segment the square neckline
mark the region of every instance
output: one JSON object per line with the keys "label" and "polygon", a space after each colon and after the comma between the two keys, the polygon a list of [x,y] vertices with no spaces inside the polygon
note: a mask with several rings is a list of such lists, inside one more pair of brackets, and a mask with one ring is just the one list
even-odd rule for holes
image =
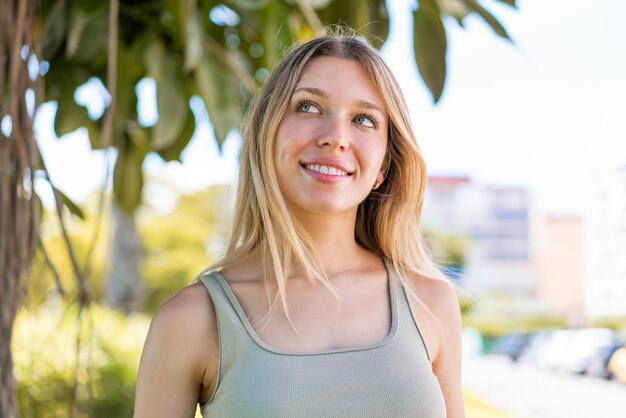
{"label": "square neckline", "polygon": [[250,322],[242,307],[227,281],[218,270],[212,273],[224,291],[231,304],[252,340],[260,347],[269,352],[280,355],[293,356],[311,356],[337,354],[356,352],[374,349],[385,345],[392,341],[397,333],[398,325],[397,298],[397,291],[395,283],[396,278],[391,273],[386,261],[383,258],[383,263],[386,273],[390,307],[391,311],[391,325],[387,334],[382,340],[361,346],[345,347],[338,348],[305,352],[295,352],[278,349],[270,346],[257,334]]}

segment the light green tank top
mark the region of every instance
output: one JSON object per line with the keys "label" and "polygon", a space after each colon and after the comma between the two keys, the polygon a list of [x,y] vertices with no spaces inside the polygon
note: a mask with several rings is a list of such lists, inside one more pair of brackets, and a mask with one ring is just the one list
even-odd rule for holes
{"label": "light green tank top", "polygon": [[407,295],[399,279],[387,267],[392,313],[392,326],[384,341],[361,347],[304,353],[284,352],[267,346],[256,333],[225,279],[216,271],[200,278],[207,289],[215,307],[220,339],[220,363],[217,386],[212,398],[200,408],[204,418],[255,418],[342,417],[445,418],[446,414],[444,399],[437,378],[433,373],[428,354],[421,334],[412,314]]}

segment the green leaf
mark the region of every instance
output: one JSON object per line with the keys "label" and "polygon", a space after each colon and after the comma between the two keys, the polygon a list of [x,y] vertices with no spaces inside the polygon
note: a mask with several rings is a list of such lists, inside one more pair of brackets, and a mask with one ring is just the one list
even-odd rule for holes
{"label": "green leaf", "polygon": [[158,38],[154,38],[146,50],[144,60],[148,69],[148,76],[155,80],[157,87],[157,105],[159,116],[158,122],[152,130],[152,137],[150,143],[151,149],[157,151],[170,147],[178,138],[185,124],[189,107],[180,78],[179,66],[175,59]]}
{"label": "green leaf", "polygon": [[57,136],[61,137],[78,129],[83,127],[87,127],[92,122],[89,118],[87,109],[83,106],[78,105],[74,100],[73,96],[76,86],[70,81],[60,86],[59,94],[57,98],[57,109],[54,122],[54,129]]}
{"label": "green leaf", "polygon": [[472,12],[464,0],[436,0],[441,14],[443,16],[450,16],[454,18],[461,27],[463,27],[463,19]]}
{"label": "green leaf", "polygon": [[[258,26],[259,40],[264,49],[264,53],[262,57],[263,67],[271,70],[277,62],[280,55],[283,51],[293,43],[293,36],[290,26],[285,24],[289,17],[290,7],[283,2],[270,2],[266,7],[257,13],[255,13],[258,17]],[[243,22],[247,22],[247,14],[240,13]],[[252,70],[253,76],[255,70]]]}
{"label": "green leaf", "polygon": [[165,161],[171,161],[175,160],[180,161],[180,156],[182,152],[185,148],[189,142],[195,131],[196,125],[195,117],[192,111],[190,109],[187,116],[187,120],[183,129],[178,139],[168,148],[157,152]]}
{"label": "green leaf", "polygon": [[240,8],[246,10],[258,11],[268,5],[269,0],[233,0],[232,2],[235,7]]}
{"label": "green leaf", "polygon": [[78,129],[86,126],[89,120],[86,109],[83,107],[76,104],[73,99],[70,99],[58,102],[57,111],[55,116],[54,127],[55,132],[58,137],[61,137]]}
{"label": "green leaf", "polygon": [[61,197],[63,205],[68,208],[71,213],[75,215],[82,220],[86,219],[83,212],[79,207],[76,203],[75,203],[66,195],[57,188],[52,185],[54,193]]}
{"label": "green leaf", "polygon": [[[333,1],[334,0],[301,0],[305,3],[307,3],[314,9],[321,9],[327,6],[329,6],[327,5]],[[294,0],[287,0],[291,3],[296,3],[296,1]]]}
{"label": "green leaf", "polygon": [[95,10],[102,6],[103,4],[107,4],[110,2],[107,0],[72,0],[73,4],[85,11],[90,12]]}
{"label": "green leaf", "polygon": [[103,145],[101,139],[101,131],[100,124],[90,121],[90,123],[86,126],[90,143],[92,150],[102,149]]}
{"label": "green leaf", "polygon": [[223,143],[228,133],[232,130],[240,127],[238,95],[232,93],[238,91],[239,83],[231,74],[226,72],[212,56],[205,56],[194,72],[196,84],[200,95],[204,102],[214,129],[214,133],[219,146]]}
{"label": "green leaf", "polygon": [[491,13],[484,8],[475,0],[464,0],[470,9],[478,13],[483,19],[492,29],[496,34],[506,39],[510,40],[510,38],[504,27],[502,25]]}
{"label": "green leaf", "polygon": [[141,197],[144,180],[143,176],[142,165],[145,154],[139,154],[131,145],[127,140],[128,148],[119,153],[115,164],[113,176],[113,193],[116,201],[125,214],[131,214],[141,204]]}
{"label": "green leaf", "polygon": [[202,41],[203,31],[197,9],[188,7],[186,29],[184,65],[184,70],[188,72],[192,71],[199,63],[203,55],[203,48]]}
{"label": "green leaf", "polygon": [[125,133],[128,121],[137,121],[137,104],[138,100],[136,92],[136,86],[139,80],[146,76],[146,69],[143,58],[147,48],[147,40],[144,35],[134,41],[130,46],[120,42],[118,52],[118,62],[117,79],[116,102],[115,116],[112,143],[113,146],[124,147]]}
{"label": "green leaf", "polygon": [[85,63],[91,60],[106,47],[108,38],[108,12],[107,3],[103,3],[103,5],[96,10],[88,12],[79,7],[73,7],[70,12],[70,17],[68,21],[68,30],[65,53],[68,60],[76,62]]}
{"label": "green leaf", "polygon": [[325,7],[318,11],[318,15],[323,25],[343,24],[355,29],[360,34],[364,35],[372,44],[375,48],[380,48],[388,36],[389,26],[389,17],[386,5],[384,0],[373,0],[369,1],[355,0],[348,0],[338,1],[336,0],[331,2]]}
{"label": "green leaf", "polygon": [[163,0],[162,11],[159,23],[167,28],[167,32],[173,39],[174,46],[182,48],[185,44],[187,22],[186,15],[187,4],[190,0]]}
{"label": "green leaf", "polygon": [[440,98],[444,87],[446,75],[446,58],[447,44],[445,31],[438,8],[434,2],[421,0],[418,8],[414,13],[414,50],[416,62],[420,73],[424,81],[432,94],[435,104]]}
{"label": "green leaf", "polygon": [[495,0],[498,1],[514,8],[517,8],[516,1],[517,0]]}
{"label": "green leaf", "polygon": [[43,18],[43,26],[41,39],[42,43],[41,49],[42,51],[42,58],[45,60],[50,60],[57,52],[65,37],[66,25],[66,0],[57,0],[49,10],[49,11]]}
{"label": "green leaf", "polygon": [[138,150],[142,153],[147,154],[150,150],[150,129],[140,126],[137,121],[132,121],[128,120],[126,126],[127,138],[132,142],[132,146],[137,150]]}

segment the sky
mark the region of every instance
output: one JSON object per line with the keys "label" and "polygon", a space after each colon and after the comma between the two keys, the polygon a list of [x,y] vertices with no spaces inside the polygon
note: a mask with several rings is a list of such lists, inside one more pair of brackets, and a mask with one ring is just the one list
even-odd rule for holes
{"label": "sky", "polygon": [[[520,0],[517,11],[494,1],[482,0],[482,4],[499,18],[513,39],[513,43],[498,38],[480,18],[466,18],[463,29],[453,19],[445,22],[448,36],[448,67],[446,85],[441,101],[436,106],[417,72],[412,53],[411,0],[388,1],[391,15],[390,35],[381,52],[401,85],[411,111],[412,123],[431,175],[467,175],[478,182],[490,185],[527,187],[532,196],[536,209],[549,214],[583,215],[592,195],[592,179],[626,163],[626,29],[623,22],[626,12],[626,2],[622,0],[562,0],[540,1]],[[200,101],[194,100],[191,107],[200,123],[189,146],[183,155],[183,163],[163,163],[158,156],[147,157],[144,168],[151,181],[146,188],[145,198],[149,205],[166,210],[173,204],[176,193],[200,190],[211,184],[235,182],[239,137],[235,132],[228,137],[220,155],[211,134],[210,122]],[[55,137],[52,128],[55,103],[41,106],[36,119],[37,138],[53,181],[73,200],[80,202],[103,183],[104,153],[90,151],[85,131],[77,131],[60,139]],[[148,79],[140,85],[140,115],[144,124],[153,124],[157,116],[152,82]],[[95,84],[78,92],[76,97],[88,103],[94,112],[102,111],[106,99]],[[36,189],[46,196],[46,189],[40,183]],[[114,162],[114,153],[109,154],[109,163]]]}

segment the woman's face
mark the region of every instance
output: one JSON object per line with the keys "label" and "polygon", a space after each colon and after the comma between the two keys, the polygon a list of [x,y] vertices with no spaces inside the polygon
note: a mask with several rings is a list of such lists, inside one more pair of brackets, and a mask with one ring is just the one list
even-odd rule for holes
{"label": "woman's face", "polygon": [[290,210],[296,215],[308,213],[326,214],[355,213],[358,206],[367,196],[375,184],[384,181],[381,169],[385,156],[387,144],[387,115],[378,91],[358,62],[335,57],[324,56],[315,59],[308,64],[302,73],[277,131],[275,150],[275,164],[278,181]]}

